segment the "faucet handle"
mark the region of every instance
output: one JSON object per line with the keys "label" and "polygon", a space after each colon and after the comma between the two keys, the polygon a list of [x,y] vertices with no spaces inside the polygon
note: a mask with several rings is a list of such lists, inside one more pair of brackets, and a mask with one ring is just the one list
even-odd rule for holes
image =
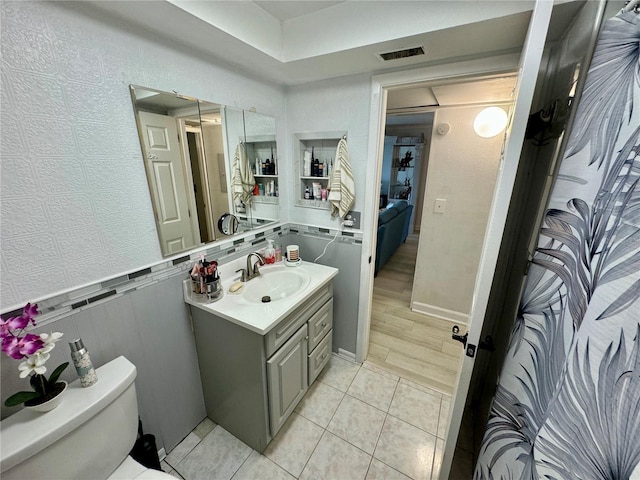
{"label": "faucet handle", "polygon": [[236,270],[236,273],[241,272],[241,281],[243,282],[247,282],[248,274],[246,269],[240,268],[242,269]]}

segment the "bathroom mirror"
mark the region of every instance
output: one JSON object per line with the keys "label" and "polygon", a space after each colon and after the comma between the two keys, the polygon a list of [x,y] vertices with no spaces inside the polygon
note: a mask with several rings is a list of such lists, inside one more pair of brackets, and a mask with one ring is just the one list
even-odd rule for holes
{"label": "bathroom mirror", "polygon": [[227,138],[230,151],[231,165],[230,183],[232,191],[233,212],[237,217],[242,231],[248,230],[278,221],[279,215],[279,201],[278,164],[275,122],[275,118],[250,111],[226,109]]}
{"label": "bathroom mirror", "polygon": [[[191,249],[226,237],[216,230],[219,221],[231,211],[237,214],[233,201],[232,172],[235,149],[238,145],[246,151],[245,139],[244,111],[182,95],[131,85],[130,87],[144,162],[162,253],[166,256]],[[244,232],[275,221],[279,218],[276,199],[275,210],[256,208],[248,201],[235,229],[228,228],[229,235]],[[251,112],[267,124],[273,121],[273,143],[275,151],[275,118]]]}

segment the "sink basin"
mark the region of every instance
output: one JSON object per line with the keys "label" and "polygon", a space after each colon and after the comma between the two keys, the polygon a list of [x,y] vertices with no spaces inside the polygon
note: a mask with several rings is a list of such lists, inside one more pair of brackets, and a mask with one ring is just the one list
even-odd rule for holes
{"label": "sink basin", "polygon": [[291,297],[304,290],[309,282],[309,276],[307,272],[296,267],[276,266],[268,266],[261,269],[260,276],[253,279],[245,284],[242,293],[242,298],[251,303],[263,303],[262,299],[266,296],[270,297],[270,302],[277,302]]}

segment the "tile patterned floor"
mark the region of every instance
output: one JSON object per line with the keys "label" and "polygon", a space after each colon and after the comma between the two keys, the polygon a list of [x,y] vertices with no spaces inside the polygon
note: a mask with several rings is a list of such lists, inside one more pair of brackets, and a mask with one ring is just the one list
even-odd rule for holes
{"label": "tile patterned floor", "polygon": [[206,419],[165,457],[162,463],[164,470],[176,477],[187,480],[214,479],[226,480],[293,479],[352,480],[437,479],[450,400],[449,396],[399,377],[367,362],[361,366],[334,355],[329,364],[262,455],[250,448],[214,422]]}

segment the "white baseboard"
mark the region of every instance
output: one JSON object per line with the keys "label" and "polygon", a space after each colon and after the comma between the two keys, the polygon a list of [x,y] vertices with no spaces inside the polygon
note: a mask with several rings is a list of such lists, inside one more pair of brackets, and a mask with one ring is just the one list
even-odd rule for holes
{"label": "white baseboard", "polygon": [[412,302],[411,307],[412,311],[425,314],[434,317],[450,321],[459,324],[468,324],[468,314],[446,309],[432,305],[418,302]]}
{"label": "white baseboard", "polygon": [[350,352],[340,348],[338,348],[338,352],[337,355],[343,358],[352,362],[357,363],[356,361],[356,357],[355,353]]}
{"label": "white baseboard", "polygon": [[164,447],[163,447],[158,450],[158,456],[160,461],[164,460],[165,457],[166,459],[166,452]]}

